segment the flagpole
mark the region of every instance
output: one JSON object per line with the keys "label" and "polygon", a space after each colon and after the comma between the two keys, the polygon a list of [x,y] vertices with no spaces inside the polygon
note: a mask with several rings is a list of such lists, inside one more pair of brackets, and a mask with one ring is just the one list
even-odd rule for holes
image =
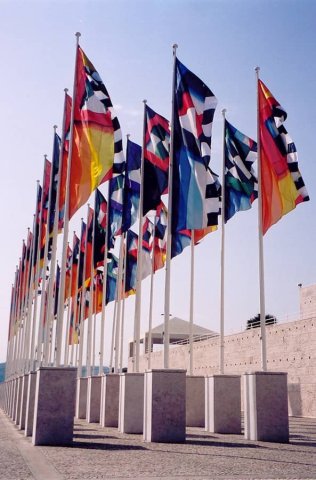
{"label": "flagpole", "polygon": [[114,351],[115,349],[114,366],[114,373],[118,373],[119,356],[120,338],[120,328],[121,314],[122,292],[122,273],[123,269],[124,247],[124,239],[122,233],[120,243],[119,264],[117,284],[117,307],[115,335],[115,344]]}
{"label": "flagpole", "polygon": [[195,243],[195,231],[191,229],[191,256],[190,289],[190,307],[189,340],[189,347],[190,351],[189,364],[189,375],[192,376],[193,374],[193,325],[194,303],[194,271],[195,249],[194,251]]}
{"label": "flagpole", "polygon": [[263,237],[262,214],[262,186],[261,163],[261,156],[260,125],[260,117],[259,94],[259,74],[260,68],[256,66],[255,70],[256,74],[257,92],[257,154],[258,176],[258,210],[259,254],[259,268],[260,302],[260,316],[261,338],[261,361],[262,371],[267,371],[267,357],[266,336],[265,313],[265,295],[264,272],[264,260]]}
{"label": "flagpole", "polygon": [[[94,305],[94,294],[93,290],[94,282],[94,241],[95,219],[95,207],[93,211],[92,230],[92,239],[91,252],[90,275],[90,280],[89,303],[89,310],[87,339],[87,376],[91,376],[91,362],[92,350],[95,348],[92,346],[93,340],[93,334],[92,336],[93,326],[92,321]],[[87,242],[88,240],[88,224],[87,226]],[[96,190],[95,192],[95,199],[96,197]]]}
{"label": "flagpole", "polygon": [[151,272],[150,295],[149,317],[148,336],[148,368],[150,371],[151,367],[151,360],[152,338],[152,327],[153,307],[153,303],[154,281],[154,273],[155,251],[155,242],[156,230],[157,214],[157,210],[156,213],[154,223],[153,241],[152,254],[152,265]]}
{"label": "flagpole", "polygon": [[[85,286],[86,268],[86,259],[87,247],[88,231],[88,227],[89,209],[91,205],[87,204],[88,211],[86,229],[86,233],[84,253],[83,272],[82,276],[81,297],[80,301],[81,301],[80,317],[79,322],[79,332],[80,330],[79,339],[79,349],[78,372],[78,377],[82,377],[82,363],[84,344],[84,335],[85,329],[84,324],[85,318],[84,320],[85,302],[86,290]],[[80,262],[79,265],[80,267]]]}
{"label": "flagpole", "polygon": [[[69,357],[69,340],[70,320],[70,312],[71,284],[71,273],[73,272],[70,272],[70,282],[68,286],[68,291],[66,292],[65,290],[64,295],[67,300],[67,312],[66,333],[65,344],[64,353],[64,365],[68,367],[69,361],[68,363]],[[67,252],[70,245],[68,241],[67,248]],[[68,262],[69,261],[69,257],[67,257]]]}
{"label": "flagpole", "polygon": [[138,237],[137,260],[136,285],[135,310],[134,329],[134,343],[133,356],[134,360],[133,364],[134,370],[137,374],[139,371],[140,339],[141,311],[141,300],[142,278],[142,258],[143,228],[143,205],[144,173],[144,162],[145,140],[146,118],[146,108],[147,100],[143,99],[144,106],[143,125],[143,146],[141,155],[140,178],[140,188],[139,211],[139,224]]}
{"label": "flagpole", "polygon": [[222,176],[222,201],[221,224],[221,257],[220,290],[220,334],[219,357],[219,370],[220,374],[224,374],[224,335],[225,313],[225,302],[224,298],[225,292],[225,199],[226,201],[225,194],[225,135],[226,109],[222,109],[223,121],[223,153]]}
{"label": "flagpole", "polygon": [[122,296],[122,303],[123,301],[122,307],[121,322],[120,343],[120,354],[119,369],[122,374],[123,366],[123,350],[124,332],[125,310],[125,301],[126,279],[126,269],[127,265],[126,236],[126,232],[124,232],[123,236],[123,240],[125,245],[124,253],[125,251],[124,258],[124,262],[122,280],[123,291]]}
{"label": "flagpole", "polygon": [[176,82],[176,52],[179,45],[175,44],[173,46],[173,70],[172,93],[171,129],[170,144],[170,157],[169,168],[168,191],[168,205],[167,228],[166,262],[165,273],[166,271],[165,286],[165,295],[164,318],[164,336],[163,340],[164,344],[164,368],[169,368],[169,342],[170,338],[169,333],[170,300],[171,260],[172,232],[172,195],[173,173],[174,138],[174,102]]}
{"label": "flagpole", "polygon": [[[115,322],[117,307],[117,301],[115,300],[114,304],[114,308],[112,326],[111,347],[110,348],[110,358],[109,363],[110,373],[112,373],[113,361],[114,344],[115,330],[116,327]],[[118,283],[118,279],[117,277],[117,281]]]}
{"label": "flagpole", "polygon": [[[71,112],[70,133],[70,139],[68,160],[67,167],[66,186],[65,203],[64,226],[63,240],[62,259],[60,278],[60,292],[64,292],[65,280],[65,273],[66,263],[67,247],[69,227],[69,211],[70,189],[70,179],[72,156],[73,144],[74,114],[76,94],[76,73],[78,54],[79,39],[81,35],[78,31],[76,34],[76,49],[75,66],[73,90],[73,95]],[[58,301],[56,333],[56,353],[55,366],[61,366],[61,356],[62,340],[63,328],[64,306],[64,299],[62,294],[60,293]]]}
{"label": "flagpole", "polygon": [[108,193],[107,198],[108,198],[106,210],[106,217],[105,240],[104,252],[103,267],[103,277],[102,300],[101,324],[100,339],[100,343],[99,366],[99,372],[100,376],[103,372],[104,352],[104,344],[105,322],[105,310],[106,306],[107,284],[107,267],[108,245],[108,235],[109,225],[108,221],[109,215],[109,185],[108,188]]}

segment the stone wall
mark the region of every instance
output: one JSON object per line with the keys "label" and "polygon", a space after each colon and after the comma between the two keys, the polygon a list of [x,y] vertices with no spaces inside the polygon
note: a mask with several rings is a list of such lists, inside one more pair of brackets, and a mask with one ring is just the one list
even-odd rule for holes
{"label": "stone wall", "polygon": [[[267,348],[268,370],[275,371],[283,371],[288,373],[289,409],[289,414],[293,416],[305,416],[316,417],[316,314],[312,317],[288,323],[267,326]],[[225,374],[240,374],[261,369],[260,334],[260,329],[256,328],[225,337]],[[211,339],[194,343],[193,353],[194,357],[194,375],[207,375],[219,373],[219,336]],[[170,346],[170,368],[184,368],[189,370],[189,345]],[[163,351],[152,352],[152,368],[163,368]],[[146,370],[148,363],[147,356],[140,356],[140,371]],[[132,360],[129,358],[129,371],[132,371]]]}

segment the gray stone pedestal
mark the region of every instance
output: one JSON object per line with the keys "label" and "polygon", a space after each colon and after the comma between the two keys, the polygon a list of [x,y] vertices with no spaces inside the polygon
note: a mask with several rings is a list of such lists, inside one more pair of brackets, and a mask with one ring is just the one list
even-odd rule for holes
{"label": "gray stone pedestal", "polygon": [[76,406],[75,415],[77,419],[85,419],[86,417],[87,405],[87,392],[88,378],[86,377],[81,377],[77,378],[76,400]]}
{"label": "gray stone pedestal", "polygon": [[17,426],[19,425],[20,419],[21,399],[22,395],[22,391],[23,375],[22,375],[17,378],[17,394],[16,398],[15,415],[14,421]]}
{"label": "gray stone pedestal", "polygon": [[102,427],[118,427],[119,398],[120,378],[119,374],[107,374],[102,377],[101,392],[102,401],[101,402],[101,408],[100,423]]}
{"label": "gray stone pedestal", "polygon": [[186,426],[197,427],[205,427],[205,377],[201,376],[186,376]]}
{"label": "gray stone pedestal", "polygon": [[101,389],[101,376],[88,376],[87,391],[87,402],[86,419],[88,423],[99,423],[100,419],[100,411]]}
{"label": "gray stone pedestal", "polygon": [[31,436],[33,432],[34,409],[35,402],[36,380],[36,372],[30,372],[29,375],[27,394],[26,408],[25,421],[25,436]]}
{"label": "gray stone pedestal", "polygon": [[25,374],[23,377],[22,381],[21,402],[20,410],[19,429],[24,431],[25,427],[26,405],[27,401],[27,396],[28,386],[29,374]]}
{"label": "gray stone pedestal", "polygon": [[66,445],[71,443],[73,439],[73,432],[75,408],[76,386],[76,380],[77,368],[72,368],[40,367],[37,371],[35,403],[32,443],[35,445]]}
{"label": "gray stone pedestal", "polygon": [[18,383],[18,378],[14,378],[12,382],[13,382],[11,400],[9,417],[14,421],[15,419],[16,406],[16,402]]}
{"label": "gray stone pedestal", "polygon": [[143,423],[144,401],[144,373],[124,373],[120,375],[119,407],[119,414],[118,427],[120,432],[125,433],[143,433]]}
{"label": "gray stone pedestal", "polygon": [[287,381],[287,373],[277,372],[254,372],[244,374],[244,399],[245,421],[245,438],[249,440],[255,440],[272,442],[287,443],[289,440],[288,398]]}
{"label": "gray stone pedestal", "polygon": [[177,443],[185,441],[186,418],[186,370],[174,370],[165,369],[161,370],[152,370],[145,372],[144,411],[144,441],[153,442],[169,442]]}
{"label": "gray stone pedestal", "polygon": [[241,393],[240,376],[236,375],[214,375],[205,378],[205,429],[209,432],[227,434],[241,434]]}

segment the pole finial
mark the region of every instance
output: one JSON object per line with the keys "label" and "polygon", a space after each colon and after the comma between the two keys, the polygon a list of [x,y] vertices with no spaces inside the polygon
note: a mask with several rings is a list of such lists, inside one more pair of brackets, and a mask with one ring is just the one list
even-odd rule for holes
{"label": "pole finial", "polygon": [[47,156],[48,158],[47,154],[44,154],[44,159],[47,160]]}
{"label": "pole finial", "polygon": [[127,137],[127,141],[130,137],[130,134],[129,133],[125,136]]}
{"label": "pole finial", "polygon": [[67,89],[69,88],[64,88],[64,93],[67,94],[69,90]]}
{"label": "pole finial", "polygon": [[56,124],[53,126],[53,128],[56,134],[56,131],[58,127]]}
{"label": "pole finial", "polygon": [[222,114],[224,118],[225,118],[225,117],[227,110],[228,109],[224,108],[222,110]]}
{"label": "pole finial", "polygon": [[76,32],[75,35],[77,38],[78,41],[81,36],[81,33],[80,32]]}
{"label": "pole finial", "polygon": [[174,43],[172,47],[173,49],[173,54],[176,55],[176,51],[178,47],[178,44]]}

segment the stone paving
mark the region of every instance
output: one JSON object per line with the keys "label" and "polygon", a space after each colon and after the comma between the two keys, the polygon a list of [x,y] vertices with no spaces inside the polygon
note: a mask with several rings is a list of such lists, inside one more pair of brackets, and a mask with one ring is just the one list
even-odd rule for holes
{"label": "stone paving", "polygon": [[316,479],[316,419],[306,418],[290,418],[290,444],[279,444],[263,442],[251,442],[244,439],[242,435],[226,435],[210,434],[199,428],[187,428],[187,442],[179,444],[143,443],[141,435],[132,435],[120,434],[115,428],[103,428],[96,424],[88,424],[84,421],[75,421],[73,444],[69,447],[33,447],[29,438],[27,439],[13,426],[11,421],[1,412],[0,417],[0,480],[56,480],[128,479],[167,479],[171,480],[190,479]]}

